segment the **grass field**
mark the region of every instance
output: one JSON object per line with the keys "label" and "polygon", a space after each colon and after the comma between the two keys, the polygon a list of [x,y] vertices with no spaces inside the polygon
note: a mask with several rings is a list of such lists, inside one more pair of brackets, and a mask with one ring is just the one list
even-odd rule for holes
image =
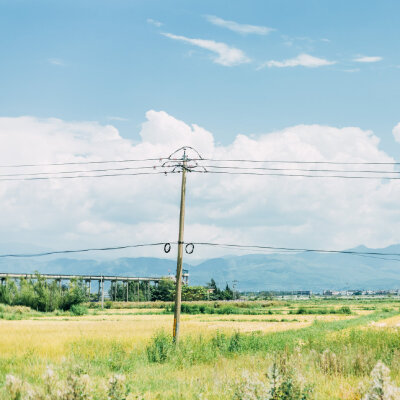
{"label": "grass field", "polygon": [[[217,311],[202,307],[203,312],[189,306],[181,321],[181,341],[177,347],[172,343],[170,335],[173,317],[168,304],[134,303],[117,303],[110,309],[89,309],[89,314],[77,317],[67,312],[40,313],[20,307],[2,307],[0,325],[0,398],[41,399],[63,399],[68,397],[40,397],[39,391],[49,391],[48,386],[76,385],[78,394],[68,399],[159,399],[267,399],[262,391],[268,391],[273,381],[272,377],[276,371],[280,382],[293,382],[302,397],[274,397],[278,399],[361,399],[368,388],[371,372],[379,360],[389,367],[394,385],[400,386],[400,301],[393,299],[362,301],[315,301],[226,303],[212,304],[212,308],[220,310],[230,306],[228,311]],[[79,396],[78,391],[92,393],[91,397]]]}

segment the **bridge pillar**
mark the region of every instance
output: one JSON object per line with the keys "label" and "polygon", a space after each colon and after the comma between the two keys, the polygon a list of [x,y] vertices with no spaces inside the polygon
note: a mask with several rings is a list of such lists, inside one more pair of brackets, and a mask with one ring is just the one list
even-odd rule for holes
{"label": "bridge pillar", "polygon": [[104,279],[102,276],[101,283],[101,306],[103,310],[104,307]]}

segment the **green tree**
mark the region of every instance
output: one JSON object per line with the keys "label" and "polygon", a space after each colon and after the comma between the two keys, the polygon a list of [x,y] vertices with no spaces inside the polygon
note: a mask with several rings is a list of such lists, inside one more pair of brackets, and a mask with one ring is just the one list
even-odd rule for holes
{"label": "green tree", "polygon": [[233,291],[230,288],[228,284],[226,284],[226,289],[221,292],[221,296],[223,300],[233,300],[234,296],[234,295]]}
{"label": "green tree", "polygon": [[207,291],[205,287],[201,286],[194,286],[184,285],[182,288],[182,300],[187,301],[198,301],[207,299]]}
{"label": "green tree", "polygon": [[221,291],[217,286],[215,280],[212,278],[210,282],[207,284],[206,289],[211,289],[212,291],[209,296],[210,300],[221,300]]}
{"label": "green tree", "polygon": [[174,299],[175,291],[175,282],[169,279],[162,279],[158,284],[158,285],[153,288],[151,300],[154,301],[171,301]]}
{"label": "green tree", "polygon": [[32,279],[21,279],[18,286],[14,280],[7,280],[5,285],[0,286],[0,302],[11,305],[22,305],[30,307],[39,311],[53,311],[57,309],[69,309],[72,305],[81,303],[86,300],[86,289],[83,282],[80,280],[71,281],[69,287],[60,287],[55,280],[49,282],[46,278],[38,274]]}

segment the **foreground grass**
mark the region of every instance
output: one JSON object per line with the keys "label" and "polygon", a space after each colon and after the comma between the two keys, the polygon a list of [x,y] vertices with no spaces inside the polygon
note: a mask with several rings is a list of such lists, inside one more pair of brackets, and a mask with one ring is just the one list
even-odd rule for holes
{"label": "foreground grass", "polygon": [[[275,360],[281,367],[293,365],[299,369],[306,380],[314,385],[315,399],[358,399],[357,384],[364,382],[378,360],[384,361],[392,370],[394,379],[399,379],[400,363],[400,338],[397,330],[369,327],[372,322],[394,317],[398,312],[392,310],[374,312],[366,315],[346,317],[328,322],[316,320],[312,325],[304,328],[272,333],[255,332],[248,334],[206,331],[200,333],[195,329],[183,337],[176,349],[170,336],[160,331],[149,341],[150,334],[170,323],[170,316],[147,316],[147,325],[138,325],[136,330],[132,330],[133,325],[118,321],[117,329],[111,331],[103,330],[108,323],[116,326],[116,321],[103,321],[94,323],[88,319],[68,319],[55,324],[49,340],[41,345],[36,341],[29,342],[34,330],[42,329],[49,339],[49,325],[54,321],[4,321],[11,335],[2,337],[0,360],[0,384],[4,383],[6,375],[11,373],[34,385],[43,385],[43,375],[47,366],[51,365],[65,378],[72,369],[88,374],[98,383],[115,373],[127,375],[127,384],[133,392],[142,393],[145,398],[174,399],[197,399],[201,397],[209,399],[231,399],[233,395],[231,390],[241,378],[244,369],[261,377]],[[63,337],[64,330],[75,324],[78,328],[88,324],[93,330],[82,330],[80,335]],[[17,335],[11,334],[16,324],[24,324],[24,330],[19,330]],[[291,328],[300,327],[296,322],[290,322]],[[3,389],[0,399],[8,399]],[[101,316],[91,316],[83,318],[97,318]],[[211,318],[221,318],[221,314]]]}

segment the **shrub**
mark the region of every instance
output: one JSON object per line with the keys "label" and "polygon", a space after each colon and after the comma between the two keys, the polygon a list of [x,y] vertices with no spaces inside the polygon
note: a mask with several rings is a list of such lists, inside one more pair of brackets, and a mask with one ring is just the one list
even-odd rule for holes
{"label": "shrub", "polygon": [[109,309],[111,309],[113,304],[112,301],[106,301],[104,304],[104,308]]}
{"label": "shrub", "polygon": [[166,361],[169,357],[173,349],[174,345],[172,337],[163,331],[158,331],[153,337],[150,343],[146,349],[147,356],[149,361],[155,363],[162,363]]}
{"label": "shrub", "polygon": [[351,309],[347,306],[342,306],[339,310],[340,314],[343,314],[348,315],[352,314],[352,313]]}
{"label": "shrub", "polygon": [[231,336],[228,349],[229,352],[234,353],[240,352],[242,349],[242,337],[239,332],[236,332]]}
{"label": "shrub", "polygon": [[72,305],[70,311],[73,316],[80,316],[87,315],[88,313],[88,308],[82,305]]}
{"label": "shrub", "polygon": [[312,387],[309,385],[305,385],[303,381],[297,375],[295,369],[283,370],[274,362],[269,371],[266,375],[267,381],[261,379],[254,374],[244,373],[241,381],[235,388],[233,399],[238,400],[308,400],[312,398]]}
{"label": "shrub", "polygon": [[289,314],[310,315],[316,315],[337,314],[341,314],[348,315],[352,314],[351,309],[347,306],[342,306],[342,307],[338,309],[332,308],[310,308],[300,307],[296,310],[291,310],[290,309]]}

